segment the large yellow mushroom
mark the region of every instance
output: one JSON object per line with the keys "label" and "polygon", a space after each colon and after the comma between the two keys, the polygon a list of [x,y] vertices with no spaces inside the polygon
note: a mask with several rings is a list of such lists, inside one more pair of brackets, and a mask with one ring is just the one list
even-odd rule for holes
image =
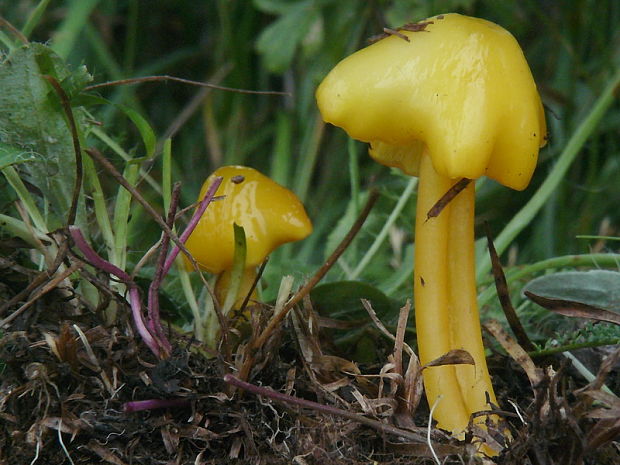
{"label": "large yellow mushroom", "polygon": [[256,170],[245,166],[225,166],[218,169],[206,179],[199,195],[199,200],[203,197],[215,177],[221,176],[223,180],[216,194],[224,199],[212,203],[205,211],[186,243],[187,248],[197,262],[201,269],[218,275],[215,291],[219,302],[223,303],[228,292],[235,251],[234,224],[243,227],[246,239],[246,255],[245,268],[234,307],[238,307],[250,289],[256,276],[256,269],[274,249],[285,243],[301,240],[312,232],[312,225],[300,201],[293,192],[273,181]]}
{"label": "large yellow mushroom", "polygon": [[462,178],[472,179],[487,176],[513,189],[522,190],[528,185],[537,161],[539,147],[545,144],[546,130],[543,108],[531,73],[518,43],[510,33],[490,21],[454,14],[443,14],[409,25],[342,60],[321,83],[316,94],[319,108],[325,121],[343,128],[351,137],[370,143],[370,155],[379,163],[397,167],[420,178],[416,213],[414,286],[417,339],[421,363],[425,364],[454,349],[465,349],[473,358],[476,365],[449,365],[425,368],[424,375],[426,395],[439,426],[458,436],[464,431],[472,413],[488,410],[495,399],[486,364],[477,306],[474,267],[474,183],[470,183],[436,216],[426,216],[432,207]]}

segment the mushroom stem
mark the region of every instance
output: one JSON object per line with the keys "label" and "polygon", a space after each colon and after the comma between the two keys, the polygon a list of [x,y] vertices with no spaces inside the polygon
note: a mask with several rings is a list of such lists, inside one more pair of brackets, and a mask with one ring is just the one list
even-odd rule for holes
{"label": "mushroom stem", "polygon": [[[233,282],[233,271],[229,269],[222,271],[218,276],[214,288],[215,297],[220,305],[222,316],[229,321],[231,311],[240,309],[246,297],[252,288],[257,275],[256,267],[245,267],[235,286]],[[212,306],[210,311],[208,311],[203,330],[204,334],[203,340],[208,347],[216,349],[221,338],[221,332],[222,328],[217,315]],[[250,299],[257,299],[256,290],[253,290]],[[249,319],[249,314],[246,309],[243,316]],[[241,315],[234,315],[238,318],[236,323],[240,323]]]}
{"label": "mushroom stem", "polygon": [[[419,356],[421,364],[425,364],[449,352],[453,347],[449,306],[448,246],[450,203],[446,206],[440,215],[427,219],[426,214],[450,187],[450,179],[437,174],[433,168],[431,158],[425,150],[421,161],[416,212],[414,288],[416,327]],[[426,395],[430,407],[436,404],[434,412],[439,427],[457,434],[461,432],[468,423],[469,413],[462,396],[454,365],[424,368],[424,380]]]}
{"label": "mushroom stem", "polygon": [[439,427],[459,436],[467,426],[471,414],[489,408],[486,398],[487,391],[491,400],[495,401],[486,365],[477,308],[474,268],[474,239],[473,235],[474,187],[473,182],[451,201],[438,216],[428,218],[427,213],[450,188],[455,181],[435,172],[429,153],[425,150],[421,161],[417,204],[414,278],[416,323],[420,361],[425,364],[454,349],[465,349],[474,358],[475,365],[449,365],[425,368],[424,373],[425,388],[429,405],[436,405],[434,412]]}
{"label": "mushroom stem", "polygon": [[248,294],[252,291],[251,299],[257,299],[257,294],[256,290],[252,288],[257,276],[257,272],[256,267],[245,267],[237,283],[233,283],[233,270],[224,270],[218,277],[214,289],[216,297],[223,306],[223,313],[228,316],[228,313],[232,310],[239,310]]}
{"label": "mushroom stem", "polygon": [[[469,414],[490,409],[489,402],[497,404],[487,367],[485,353],[481,333],[480,319],[478,310],[475,274],[474,228],[475,184],[472,182],[451,201],[450,208],[450,225],[448,246],[450,286],[450,310],[454,348],[466,350],[474,359],[475,365],[455,365],[455,371]],[[484,422],[484,417],[477,417],[476,422]]]}

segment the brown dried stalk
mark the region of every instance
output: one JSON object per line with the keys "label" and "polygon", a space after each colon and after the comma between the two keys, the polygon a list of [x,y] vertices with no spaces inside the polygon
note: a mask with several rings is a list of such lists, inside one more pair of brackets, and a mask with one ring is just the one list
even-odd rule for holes
{"label": "brown dried stalk", "polygon": [[240,380],[247,380],[254,361],[254,355],[257,350],[264,345],[274,332],[276,328],[280,327],[282,321],[291,309],[304,298],[325,275],[331,268],[350,244],[360,230],[378,199],[379,193],[374,189],[370,191],[367,203],[348,233],[345,237],[332,253],[326,261],[308,281],[286,304],[282,310],[278,314],[273,316],[266,327],[259,336],[249,342],[245,352],[246,357],[239,373]]}
{"label": "brown dried stalk", "polygon": [[387,434],[392,434],[405,439],[418,443],[426,443],[426,438],[416,433],[407,430],[401,429],[389,424],[365,417],[356,413],[347,411],[336,407],[319,403],[278,392],[265,387],[255,385],[241,380],[230,374],[226,374],[223,378],[225,382],[254,394],[269,398],[278,402],[314,410],[324,414],[337,416],[360,423]]}

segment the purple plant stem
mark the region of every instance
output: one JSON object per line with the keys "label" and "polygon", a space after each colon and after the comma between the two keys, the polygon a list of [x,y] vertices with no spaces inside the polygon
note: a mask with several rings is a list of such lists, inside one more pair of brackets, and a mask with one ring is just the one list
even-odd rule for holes
{"label": "purple plant stem", "polygon": [[322,404],[308,400],[295,397],[243,381],[230,374],[225,374],[223,380],[227,383],[257,395],[263,396],[282,403],[295,405],[300,407],[314,410],[326,414],[342,417],[365,425],[386,433],[389,433],[416,442],[425,443],[427,439],[422,436],[411,431],[401,429],[389,424],[384,423],[380,421],[365,417],[361,415],[331,406]]}
{"label": "purple plant stem", "polygon": [[138,289],[133,283],[128,284],[129,295],[129,299],[133,317],[138,333],[140,334],[144,342],[158,358],[162,358],[162,353],[161,346],[149,330],[146,325],[143,318],[141,301]]}
{"label": "purple plant stem", "polygon": [[186,407],[190,405],[190,399],[149,399],[151,400],[134,401],[128,402],[123,405],[123,411],[126,413],[163,408],[180,407]]}
{"label": "purple plant stem", "polygon": [[[164,276],[163,269],[168,251],[170,242],[170,235],[164,234],[162,238],[158,260],[155,269],[155,273],[149,287],[147,304],[148,314],[148,326],[151,332],[157,336],[163,349],[168,353],[172,351],[172,347],[162,328],[160,316],[159,297],[159,290]],[[180,183],[175,183],[171,197],[170,207],[167,218],[166,223],[172,229],[180,195]]]}
{"label": "purple plant stem", "polygon": [[104,259],[95,252],[86,241],[78,226],[69,226],[69,231],[76,245],[90,263],[97,268],[107,273],[114,275],[120,279],[123,283],[128,284],[132,282],[131,277],[124,271]]}
{"label": "purple plant stem", "polygon": [[132,315],[138,332],[146,344],[158,358],[162,357],[159,345],[145,324],[142,313],[142,307],[139,292],[135,284],[131,278],[127,273],[101,257],[90,246],[86,241],[80,229],[75,226],[69,226],[69,231],[73,239],[75,244],[84,255],[87,261],[97,268],[107,273],[114,275],[127,286],[129,295],[129,301],[132,311]]}
{"label": "purple plant stem", "polygon": [[[199,221],[206,209],[213,199],[217,190],[224,179],[219,176],[214,178],[214,179],[200,203],[197,209],[191,218],[186,228],[180,236],[179,239],[181,243],[185,243],[198,224]],[[162,278],[168,273],[180,250],[176,244],[163,267]]]}
{"label": "purple plant stem", "polygon": [[[146,344],[158,358],[164,357],[171,352],[171,345],[161,327],[158,293],[162,281],[169,271],[180,250],[176,244],[162,266],[158,263],[156,274],[149,288],[147,304],[148,317],[148,325],[144,320],[139,292],[131,277],[124,271],[104,259],[95,252],[86,241],[79,228],[71,225],[69,231],[76,245],[91,264],[105,272],[114,275],[127,285],[132,315],[138,332]],[[188,224],[178,240],[184,244],[195,228],[206,209],[213,199],[224,178],[217,176],[213,181]],[[169,236],[165,235],[162,241],[162,256],[164,256],[170,240]],[[171,211],[169,216],[174,217],[175,212]],[[175,187],[176,195],[178,195],[178,189]]]}

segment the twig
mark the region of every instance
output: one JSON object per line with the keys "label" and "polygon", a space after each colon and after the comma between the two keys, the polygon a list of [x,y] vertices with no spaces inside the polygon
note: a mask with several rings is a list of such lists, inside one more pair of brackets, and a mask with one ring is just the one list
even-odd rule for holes
{"label": "twig", "polygon": [[263,346],[276,328],[279,327],[282,321],[291,309],[306,296],[331,268],[346,249],[357,234],[366,220],[378,198],[379,194],[377,190],[374,189],[370,191],[367,203],[348,233],[345,237],[326,261],[300,290],[291,298],[280,312],[272,317],[267,326],[257,338],[252,340],[248,345],[245,352],[246,358],[239,372],[239,377],[243,380],[247,380],[254,360],[254,352],[259,348]]}
{"label": "twig", "polygon": [[398,428],[392,425],[362,416],[356,413],[351,412],[332,406],[326,405],[278,392],[265,387],[257,386],[241,380],[231,374],[227,374],[222,378],[226,383],[247,391],[253,394],[269,398],[278,402],[314,410],[324,414],[337,416],[360,423],[382,432],[395,435],[417,443],[425,443],[426,439],[422,436],[416,433]]}
{"label": "twig", "polygon": [[483,326],[500,344],[508,353],[523,369],[528,377],[531,385],[535,390],[541,384],[544,379],[544,372],[536,366],[528,354],[502,327],[498,321],[491,320],[486,323]]}
{"label": "twig", "polygon": [[290,310],[298,303],[314,288],[337,261],[347,248],[360,230],[379,197],[378,191],[374,189],[370,192],[368,200],[364,208],[346,236],[319,269],[306,283],[287,303],[277,317],[272,319],[256,342],[255,346],[259,347],[263,345],[277,326],[279,326],[281,322]]}
{"label": "twig", "polygon": [[135,187],[131,185],[113,165],[110,161],[101,154],[97,149],[91,148],[85,150],[86,152],[106,169],[118,183],[131,193],[132,197],[136,199],[145,209],[148,214],[153,218],[162,229],[189,259],[192,264],[197,267],[195,261],[178,237],[168,226],[154,209],[144,198]]}
{"label": "twig", "polygon": [[383,30],[384,33],[389,36],[392,35],[400,38],[406,41],[406,42],[410,42],[410,39],[404,34],[398,31],[390,28],[384,27]]}
{"label": "twig", "polygon": [[37,300],[57,287],[59,283],[60,283],[81,267],[81,264],[75,264],[52,279],[38,291],[36,296],[34,296],[5,319],[0,321],[0,328],[1,328],[13,321],[18,316],[33,305]]}
{"label": "twig", "polygon": [[49,280],[51,276],[55,273],[56,269],[53,270],[49,269],[40,272],[28,285],[27,287],[14,296],[9,300],[0,306],[0,314],[2,314],[8,309],[14,305],[19,302],[27,296],[32,293],[32,291]]}
{"label": "twig", "polygon": [[157,241],[153,243],[139,259],[133,267],[130,276],[134,279],[139,275],[142,270],[151,260],[153,256],[157,254],[160,249],[161,244],[164,234],[162,233]]}
{"label": "twig", "polygon": [[402,352],[403,352],[405,332],[407,324],[408,317],[411,312],[411,305],[410,300],[407,300],[406,304],[400,309],[398,322],[393,353],[394,358],[395,370],[398,375],[403,376]]}
{"label": "twig", "polygon": [[7,20],[4,17],[0,16],[0,27],[4,26],[24,44],[29,44],[27,37]]}
{"label": "twig", "polygon": [[518,342],[522,348],[529,352],[535,350],[536,348],[529,338],[516,313],[511,301],[507,281],[500,262],[498,255],[494,246],[489,227],[485,222],[485,229],[490,257],[492,265],[492,270],[498,297],[503,311],[510,326]]}
{"label": "twig", "polygon": [[[375,325],[385,336],[396,344],[396,338],[385,326],[378,317],[369,300],[365,299],[360,299],[363,306],[369,315]],[[413,351],[409,345],[403,341],[402,347],[407,353],[410,357],[415,355]],[[408,299],[404,308],[410,308],[411,303]],[[396,329],[398,332],[398,325]]]}
{"label": "twig", "polygon": [[123,406],[123,410],[125,413],[129,413],[146,410],[150,410],[164,408],[178,408],[190,406],[190,399],[149,399],[151,400],[134,401],[126,402]]}
{"label": "twig", "polygon": [[[206,209],[214,198],[217,191],[223,180],[223,177],[217,175],[214,179],[187,225],[178,240],[183,246],[198,224]],[[178,243],[176,244],[164,265],[163,272],[164,276],[167,274],[181,249],[182,250],[186,251],[185,247],[181,248]],[[194,262],[193,258],[190,256],[192,262],[197,266]]]}
{"label": "twig", "polygon": [[[191,234],[197,226],[206,209],[215,198],[216,193],[223,180],[222,176],[216,176],[213,180],[192,216],[185,229],[180,236],[179,240],[181,244],[185,244]],[[228,340],[228,323],[224,314],[222,313],[220,304],[211,287],[201,274],[200,275],[203,283],[213,302],[213,307],[219,322],[222,336],[222,347],[226,355],[226,361],[230,362],[231,355],[230,346]],[[172,250],[165,263],[163,269],[163,277],[167,274],[172,266],[181,249],[176,245]],[[190,255],[188,256],[193,266],[194,270],[200,273],[199,268],[193,257]]]}
{"label": "twig", "polygon": [[[194,270],[199,273],[202,282],[210,296],[213,303],[213,308],[218,319],[220,326],[222,337],[222,346],[226,355],[225,358],[226,362],[230,362],[232,357],[228,340],[228,323],[226,317],[222,312],[220,303],[210,285],[200,272],[199,266],[191,254],[189,254],[183,245],[197,226],[206,209],[214,199],[222,198],[214,196],[223,180],[222,176],[215,176],[206,193],[199,203],[188,224],[180,237],[180,241],[183,246],[183,250],[186,255],[192,264]],[[164,266],[164,272],[167,273],[178,255],[180,248],[174,247]]]}
{"label": "twig", "polygon": [[83,345],[89,360],[93,364],[96,369],[97,374],[102,378],[103,383],[111,396],[114,396],[114,389],[107,374],[101,367],[97,358],[87,337],[80,327],[76,324],[73,324],[73,329],[77,332],[80,339]]}
{"label": "twig", "polygon": [[76,176],[72,198],[67,220],[67,225],[74,224],[78,206],[83,177],[83,172],[82,153],[76,124],[68,95],[66,93],[60,84],[53,76],[47,75],[42,75],[42,78],[48,81],[52,86],[59,97],[71,132],[75,156],[76,172]]}
{"label": "twig", "polygon": [[85,87],[84,90],[89,91],[101,88],[114,86],[136,84],[150,82],[172,81],[196,86],[212,88],[213,89],[233,92],[245,94],[268,95],[273,95],[290,96],[290,93],[278,91],[262,91],[242,89],[227,87],[204,82],[190,80],[167,75],[161,75],[157,76],[150,76],[126,79],[106,82]]}
{"label": "twig", "polygon": [[139,333],[145,343],[158,358],[162,358],[168,355],[168,350],[161,341],[157,338],[157,334],[153,334],[146,326],[142,312],[142,306],[139,291],[137,286],[130,276],[126,272],[99,256],[90,246],[86,241],[79,228],[75,226],[70,226],[69,231],[73,239],[75,244],[89,262],[97,268],[107,273],[114,275],[119,279],[127,286],[130,305],[134,322]]}
{"label": "twig", "polygon": [[74,226],[70,226],[69,231],[75,244],[84,255],[89,262],[96,268],[106,273],[114,275],[126,284],[132,282],[130,275],[120,268],[105,260],[100,256],[97,253],[88,243],[78,227]]}
{"label": "twig", "polygon": [[[164,141],[173,137],[177,132],[201,106],[202,103],[213,89],[214,88],[201,88],[196,94],[175,118],[165,131],[157,145],[155,152],[154,159],[161,151]],[[210,82],[216,85],[228,74],[232,67],[230,64],[218,68],[217,72],[212,75]]]}
{"label": "twig", "polygon": [[162,351],[163,348],[154,334],[150,332],[144,320],[141,301],[139,291],[134,282],[127,283],[128,289],[129,301],[135,326],[145,343],[158,358],[166,358],[167,353]]}
{"label": "twig", "polygon": [[[201,106],[202,103],[213,89],[213,87],[202,87],[196,94],[174,119],[157,142],[153,155],[150,159],[145,162],[143,167],[145,172],[148,172],[154,163],[158,156],[162,152],[165,141],[173,137],[177,132]],[[209,81],[216,87],[228,73],[232,67],[229,63],[220,68],[214,73]]]}
{"label": "twig", "polygon": [[[171,351],[171,346],[161,326],[159,299],[159,290],[166,273],[164,268],[171,238],[164,233],[160,245],[160,251],[155,269],[155,272],[149,287],[147,301],[147,307],[149,318],[148,322],[150,331],[158,335],[158,336],[168,351]],[[169,228],[173,229],[175,216],[179,201],[180,195],[180,183],[176,182],[173,187],[169,209],[166,222]]]}
{"label": "twig", "polygon": [[437,217],[450,202],[463,190],[473,181],[467,178],[462,178],[448,189],[448,190],[431,208],[427,213],[426,222],[431,218]]}
{"label": "twig", "polygon": [[265,269],[267,265],[269,258],[268,260],[268,256],[261,264],[257,272],[253,282],[244,299],[240,307],[239,308],[239,312],[242,313],[247,306],[251,297],[259,282],[263,275]]}
{"label": "twig", "polygon": [[[222,176],[215,176],[206,193],[199,203],[185,229],[180,235],[179,240],[185,250],[184,245],[193,231],[194,231],[207,208],[216,197],[215,195],[223,180]],[[200,275],[203,283],[213,302],[213,307],[220,325],[222,337],[222,347],[226,355],[226,361],[230,363],[231,355],[230,346],[228,340],[228,323],[226,317],[222,313],[220,304],[211,287],[201,274]],[[162,278],[167,275],[181,249],[177,244],[172,250],[163,267]],[[188,255],[194,269],[200,273],[198,265],[192,256]]]}

